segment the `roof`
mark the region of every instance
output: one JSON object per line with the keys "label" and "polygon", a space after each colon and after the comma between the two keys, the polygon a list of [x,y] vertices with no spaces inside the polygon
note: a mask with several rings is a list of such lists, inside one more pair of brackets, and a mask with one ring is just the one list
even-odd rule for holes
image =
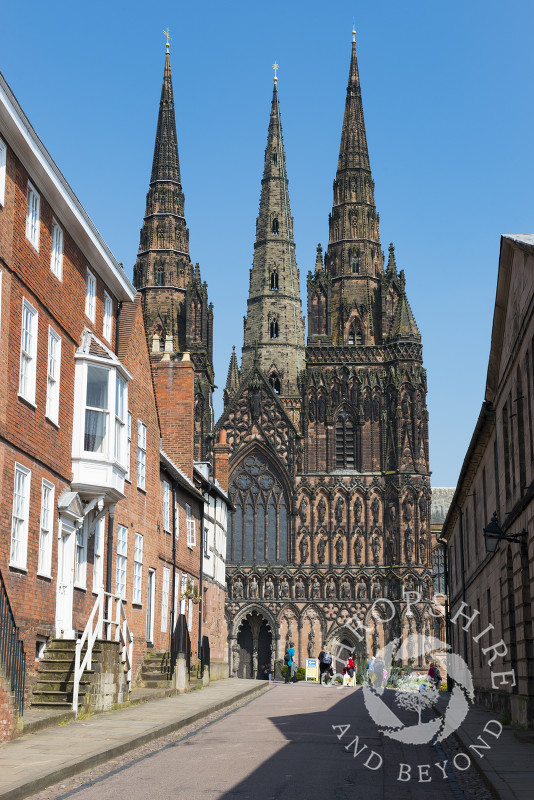
{"label": "roof", "polygon": [[160,461],[168,472],[174,479],[179,484],[192,496],[196,499],[204,502],[204,499],[202,495],[197,489],[192,481],[187,476],[172,460],[161,448],[160,451]]}
{"label": "roof", "polygon": [[503,234],[501,238],[507,239],[523,244],[534,247],[534,234]]}
{"label": "roof", "polygon": [[194,474],[201,479],[202,483],[208,487],[208,491],[218,495],[222,499],[225,501],[229,508],[234,509],[234,505],[222,488],[218,482],[217,479],[207,478],[203,472],[194,464]]}
{"label": "roof", "polygon": [[33,128],[1,72],[0,75],[0,132],[26,169],[36,187],[45,197],[73,240],[83,253],[87,260],[119,301],[132,300],[135,294],[135,289],[63,175]]}

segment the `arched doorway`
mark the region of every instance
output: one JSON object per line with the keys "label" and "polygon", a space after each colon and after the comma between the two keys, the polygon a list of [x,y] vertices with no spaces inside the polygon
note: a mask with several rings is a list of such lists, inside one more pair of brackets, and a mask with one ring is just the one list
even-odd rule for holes
{"label": "arched doorway", "polygon": [[263,677],[263,667],[268,664],[272,667],[272,633],[269,624],[255,609],[244,619],[238,631],[237,638],[239,664],[236,676],[242,678],[252,678],[259,679]]}

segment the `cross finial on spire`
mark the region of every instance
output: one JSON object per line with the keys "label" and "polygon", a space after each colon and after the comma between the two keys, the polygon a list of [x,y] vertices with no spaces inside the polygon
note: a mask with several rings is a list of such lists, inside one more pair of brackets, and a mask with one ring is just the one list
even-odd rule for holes
{"label": "cross finial on spire", "polygon": [[353,37],[352,41],[355,42],[355,38],[356,34],[355,25],[354,16],[353,18],[353,24],[352,35]]}
{"label": "cross finial on spire", "polygon": [[166,50],[168,54],[169,50],[171,38],[169,30],[169,28],[167,28],[166,32],[165,30],[163,31],[164,35],[166,38]]}
{"label": "cross finial on spire", "polygon": [[276,84],[278,80],[277,75],[277,71],[279,68],[279,66],[276,61],[275,61],[272,67],[274,71],[274,76],[273,80],[275,84]]}

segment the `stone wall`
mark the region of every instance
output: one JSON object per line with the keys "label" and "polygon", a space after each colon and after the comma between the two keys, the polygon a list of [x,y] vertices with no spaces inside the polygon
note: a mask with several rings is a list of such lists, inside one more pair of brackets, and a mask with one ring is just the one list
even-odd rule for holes
{"label": "stone wall", "polygon": [[121,648],[119,643],[103,641],[98,643],[102,646],[102,652],[96,655],[93,660],[92,667],[93,673],[88,691],[85,696],[82,711],[86,713],[90,711],[105,711],[111,709],[114,705],[127,702],[129,698],[127,679],[121,659]]}

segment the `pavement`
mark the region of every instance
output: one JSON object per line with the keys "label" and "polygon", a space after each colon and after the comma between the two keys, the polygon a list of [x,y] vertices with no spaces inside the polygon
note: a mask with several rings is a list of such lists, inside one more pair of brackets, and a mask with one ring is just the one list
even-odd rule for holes
{"label": "pavement", "polygon": [[208,687],[185,694],[151,700],[123,709],[108,712],[27,734],[0,746],[0,800],[20,800],[53,784],[129,751],[152,740],[175,731],[226,707],[260,690],[269,688],[267,682],[231,678],[213,682]]}
{"label": "pavement", "polygon": [[[500,716],[479,706],[472,705],[465,720],[454,734],[470,757],[473,764],[499,800],[534,800],[534,732],[516,730],[509,725],[503,727],[499,734]],[[440,710],[444,710],[449,700],[449,693],[442,693],[439,703]],[[489,745],[489,750],[482,745],[482,741]],[[478,751],[472,748],[479,747]]]}
{"label": "pavement", "polygon": [[[239,727],[239,715],[255,715],[243,746],[248,743],[265,757],[270,728],[266,728],[258,742],[254,742],[250,731],[259,730],[264,716],[271,726],[279,714],[279,728],[288,737],[287,724],[305,732],[296,738],[308,737],[311,729],[321,730],[320,753],[332,736],[329,709],[335,710],[334,721],[357,720],[359,733],[377,749],[385,747],[386,763],[396,763],[398,755],[378,732],[363,707],[359,690],[301,685],[280,686],[254,680],[228,679],[212,683],[209,687],[180,696],[149,698],[137,705],[36,731],[0,746],[0,800],[18,800],[36,793],[50,786],[200,720],[255,693],[274,688],[276,692],[259,698],[247,712],[238,712],[235,724]],[[477,706],[471,706],[468,715],[454,735],[445,740],[444,745],[455,737],[470,758],[469,771],[462,774],[465,756],[460,759],[455,771],[460,779],[470,774],[479,774],[484,783],[499,800],[534,800],[534,733],[517,731],[509,726],[500,727],[498,716]],[[235,732],[220,739],[221,752],[219,764],[228,762],[235,771],[236,758],[244,753],[236,751],[237,741]],[[400,788],[396,774],[384,777],[384,784],[376,785],[376,775],[367,797],[388,796],[393,790],[398,797]],[[280,759],[278,742],[271,753],[270,769],[280,767],[285,775],[291,771],[291,757]],[[445,782],[439,782],[436,775],[430,791],[435,799],[447,796]],[[367,769],[357,776],[346,776],[349,783],[356,778],[356,786],[371,775]],[[261,787],[267,774],[258,762],[256,774]],[[438,703],[443,714],[448,703],[449,696],[444,692]],[[425,787],[414,784],[414,796],[426,796]],[[304,784],[311,760],[307,751],[306,766],[301,777]],[[242,786],[249,788],[247,774],[242,772]],[[484,796],[475,792],[471,795],[458,793],[457,797]],[[226,798],[234,795],[231,791],[218,796]],[[233,713],[224,724],[232,726]],[[410,759],[403,749],[401,761]],[[345,796],[341,787],[335,798]],[[454,751],[447,755],[452,766]],[[207,739],[204,733],[201,740],[206,747]],[[490,747],[481,746],[484,740]],[[430,755],[425,763],[432,763]],[[349,705],[345,710],[345,697]]]}

